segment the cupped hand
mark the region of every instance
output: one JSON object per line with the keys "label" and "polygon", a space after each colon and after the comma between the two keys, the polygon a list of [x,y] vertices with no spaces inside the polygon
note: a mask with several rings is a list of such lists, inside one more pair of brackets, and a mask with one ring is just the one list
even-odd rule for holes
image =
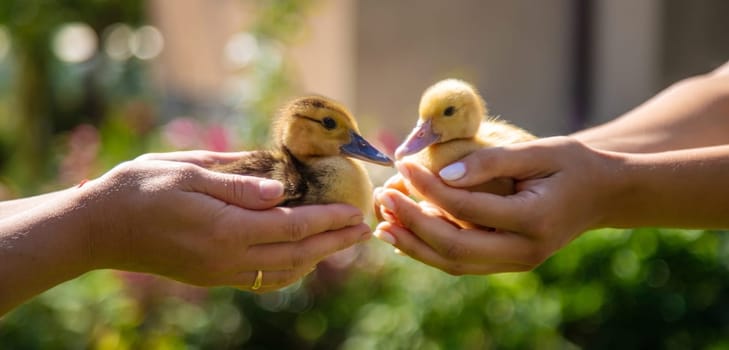
{"label": "cupped hand", "polygon": [[199,165],[230,161],[243,154],[220,154],[196,151],[146,155],[118,166],[99,178],[84,185],[78,190],[87,192],[88,204],[94,211],[88,223],[91,260],[98,268],[114,268],[159,274],[195,285],[231,285],[246,289],[252,286],[258,270],[263,270],[263,282],[259,292],[277,289],[294,282],[311,271],[319,261],[331,254],[368,238],[370,230],[358,209],[347,205],[317,205],[292,208],[274,207],[282,200],[283,188],[280,182],[253,177],[212,172]]}
{"label": "cupped hand", "polygon": [[[483,274],[531,270],[587,229],[600,226],[605,213],[611,210],[611,198],[620,166],[619,160],[608,153],[592,149],[569,137],[555,137],[501,147],[482,149],[441,170],[439,176],[416,164],[405,162],[396,164],[400,173],[375,192],[376,203],[385,222],[380,223],[374,233],[377,237],[392,244],[406,255],[453,274]],[[480,192],[472,192],[463,189],[501,177],[509,177],[515,180],[516,194],[503,196]],[[416,203],[407,195],[414,191],[425,199]],[[470,228],[455,224],[453,218],[471,223]]]}

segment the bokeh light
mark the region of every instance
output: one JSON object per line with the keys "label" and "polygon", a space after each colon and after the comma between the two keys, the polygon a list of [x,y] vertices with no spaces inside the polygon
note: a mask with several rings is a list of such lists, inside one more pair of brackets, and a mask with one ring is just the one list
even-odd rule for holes
{"label": "bokeh light", "polygon": [[77,63],[85,61],[89,59],[97,52],[98,42],[97,36],[93,29],[88,24],[77,22],[63,25],[56,34],[53,41],[53,51],[60,60],[71,63]]}
{"label": "bokeh light", "polygon": [[256,38],[252,34],[243,32],[234,34],[228,41],[225,47],[225,57],[227,62],[234,67],[244,67],[250,64],[256,58],[259,53],[258,43]]}
{"label": "bokeh light", "polygon": [[148,60],[157,57],[162,51],[164,47],[164,39],[162,33],[156,27],[147,25],[148,26],[143,26],[137,29],[130,39],[130,45],[131,51],[134,55],[136,57],[143,60]]}
{"label": "bokeh light", "polygon": [[131,27],[125,24],[116,24],[107,28],[105,37],[104,52],[111,58],[117,60],[126,60],[132,56],[131,43],[134,32]]}

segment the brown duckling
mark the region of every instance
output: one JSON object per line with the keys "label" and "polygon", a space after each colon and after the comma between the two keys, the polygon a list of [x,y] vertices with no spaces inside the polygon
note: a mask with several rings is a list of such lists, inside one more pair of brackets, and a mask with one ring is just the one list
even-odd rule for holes
{"label": "brown duckling", "polygon": [[[397,149],[395,155],[398,160],[409,156],[436,174],[444,167],[478,149],[532,140],[537,137],[522,129],[488,115],[486,104],[478,92],[472,85],[458,79],[445,79],[431,86],[422,95],[419,106],[419,119],[416,126],[407,138]],[[504,195],[514,193],[513,181],[509,179],[497,179],[491,182],[472,188],[469,190],[495,193]]]}
{"label": "brown duckling", "polygon": [[360,135],[357,124],[351,113],[341,104],[321,96],[308,96],[295,99],[284,106],[280,111],[272,126],[273,148],[269,150],[258,150],[245,157],[231,163],[214,166],[212,170],[229,173],[262,177],[278,180],[284,184],[284,199],[279,206],[295,206],[309,204],[347,203],[359,208],[366,214],[372,206],[372,184],[364,167],[357,159],[384,165],[392,165],[392,160],[374,147]]}

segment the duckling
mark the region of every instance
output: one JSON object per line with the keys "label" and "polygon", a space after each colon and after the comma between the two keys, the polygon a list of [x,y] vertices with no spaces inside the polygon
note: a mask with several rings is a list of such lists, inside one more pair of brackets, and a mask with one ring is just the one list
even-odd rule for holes
{"label": "duckling", "polygon": [[[471,84],[455,79],[447,79],[438,82],[427,89],[422,95],[419,106],[419,119],[417,125],[402,144],[396,149],[395,158],[400,159],[408,156],[435,173],[444,167],[478,149],[531,140],[537,138],[525,130],[493,117],[488,117],[486,104],[478,92]],[[515,193],[512,179],[501,178],[469,189],[473,191],[488,192],[504,195]]]}
{"label": "duckling", "polygon": [[262,177],[278,180],[284,184],[284,199],[278,206],[296,206],[310,204],[345,203],[360,208],[365,214],[372,206],[372,184],[364,167],[358,160],[362,160],[386,166],[392,166],[392,160],[373,146],[360,135],[357,124],[351,113],[341,104],[321,96],[307,96],[292,100],[281,109],[272,126],[273,148],[268,150],[258,150],[247,156],[231,163],[212,166],[212,170],[221,172]]}

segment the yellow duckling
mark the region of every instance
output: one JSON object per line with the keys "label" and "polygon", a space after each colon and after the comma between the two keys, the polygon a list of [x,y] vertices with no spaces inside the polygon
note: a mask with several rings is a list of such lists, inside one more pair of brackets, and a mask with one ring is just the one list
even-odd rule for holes
{"label": "yellow duckling", "polygon": [[284,199],[279,206],[293,206],[311,204],[346,203],[359,208],[365,213],[372,207],[372,184],[363,165],[354,158],[383,165],[392,165],[392,160],[375,148],[360,135],[356,122],[349,111],[341,104],[320,96],[310,96],[295,99],[284,106],[271,127],[274,141],[273,149],[255,151],[250,155],[228,164],[219,165],[211,168],[216,171],[269,178],[281,181],[284,185]]}
{"label": "yellow duckling", "polygon": [[[444,167],[478,149],[531,140],[537,138],[528,132],[510,124],[492,117],[487,117],[487,110],[485,102],[473,86],[463,81],[455,79],[445,79],[431,86],[422,95],[419,106],[419,119],[416,126],[407,138],[396,150],[395,157],[399,159],[409,156],[435,173]],[[498,179],[491,182],[469,189],[473,191],[490,192],[504,195],[514,193],[513,182],[509,179]]]}

